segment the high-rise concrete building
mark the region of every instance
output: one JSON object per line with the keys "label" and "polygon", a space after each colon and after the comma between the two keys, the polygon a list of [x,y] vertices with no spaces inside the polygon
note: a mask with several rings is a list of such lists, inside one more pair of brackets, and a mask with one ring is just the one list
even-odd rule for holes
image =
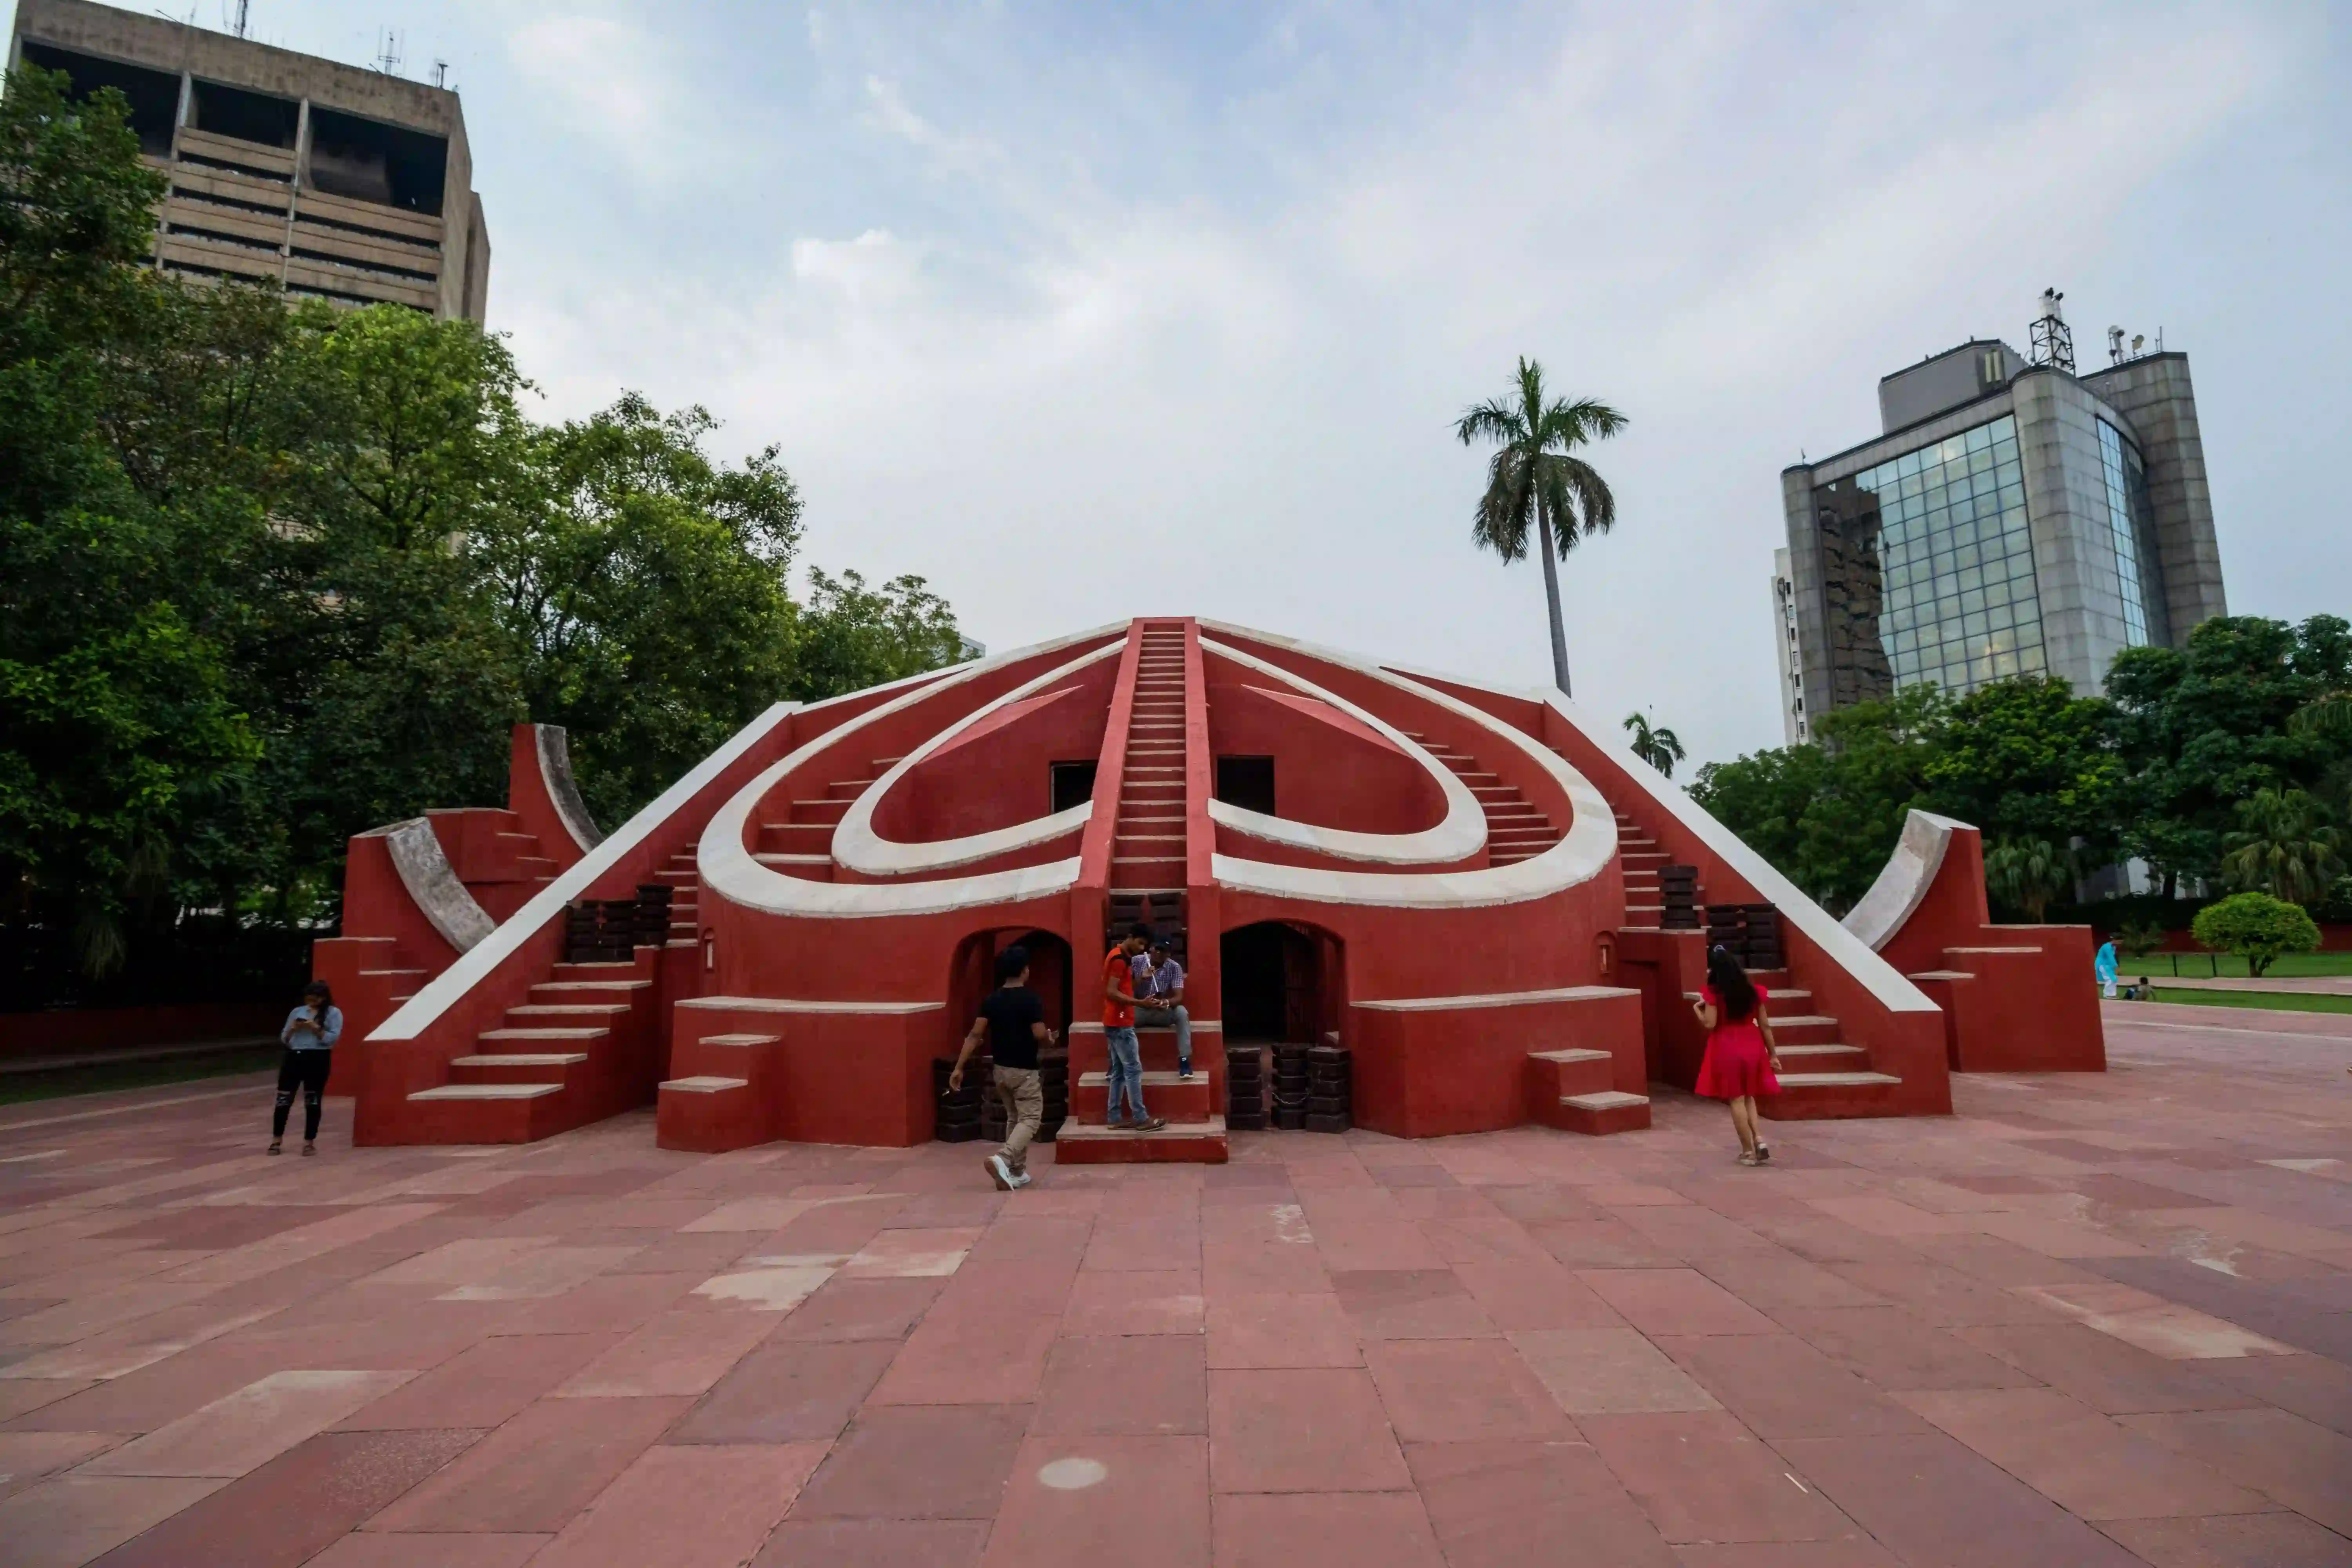
{"label": "high-rise concrete building", "polygon": [[159,216],[155,265],[185,276],[276,280],[289,292],[352,306],[394,301],[444,318],[483,320],[491,250],[457,92],[278,48],[160,16],[75,0],[19,0],[8,61],[67,72],[78,95],[113,86],[125,95],[144,155],[171,180]]}
{"label": "high-rise concrete building", "polygon": [[1775,549],[1772,584],[1775,647],[1785,745],[1793,746],[1811,741],[1811,734],[1803,695],[1803,658],[1800,620],[1797,612],[1789,550]]}
{"label": "high-rise concrete building", "polygon": [[1802,711],[1809,718],[1915,683],[1933,682],[1956,694],[2003,677],[2048,671],[2086,694],[2098,691],[2116,654],[2132,646],[2181,644],[2197,623],[2227,611],[2188,356],[2125,347],[2120,329],[2110,331],[2110,363],[2079,374],[2054,292],[2033,326],[2032,357],[1998,340],[1973,340],[1881,380],[1882,435],[1855,447],[1782,472],[1787,535],[1786,602],[1793,605]]}

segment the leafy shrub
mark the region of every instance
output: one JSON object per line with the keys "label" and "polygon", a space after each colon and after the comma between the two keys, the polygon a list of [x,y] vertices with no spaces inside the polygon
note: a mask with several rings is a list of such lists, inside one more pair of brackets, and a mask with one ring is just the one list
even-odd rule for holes
{"label": "leafy shrub", "polygon": [[2205,947],[2239,954],[2248,961],[2250,975],[2259,977],[2282,953],[2315,952],[2321,941],[2317,926],[2303,908],[2261,892],[2247,891],[2229,897],[2201,910],[2192,925],[2192,936]]}

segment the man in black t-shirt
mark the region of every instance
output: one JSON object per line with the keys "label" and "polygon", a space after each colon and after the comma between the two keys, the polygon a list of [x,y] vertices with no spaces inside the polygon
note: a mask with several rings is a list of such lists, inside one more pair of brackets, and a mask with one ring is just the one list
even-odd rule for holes
{"label": "man in black t-shirt", "polygon": [[1028,1184],[1032,1178],[1025,1172],[1026,1151],[1039,1130],[1043,1109],[1038,1066],[1038,1048],[1054,1044],[1056,1034],[1045,1024],[1042,1002],[1027,986],[1029,956],[1018,945],[1007,949],[996,958],[997,988],[983,999],[949,1078],[950,1090],[961,1088],[963,1066],[984,1036],[990,1040],[995,1087],[1007,1110],[1008,1136],[1003,1147],[983,1163],[992,1181],[1002,1190],[1011,1191]]}

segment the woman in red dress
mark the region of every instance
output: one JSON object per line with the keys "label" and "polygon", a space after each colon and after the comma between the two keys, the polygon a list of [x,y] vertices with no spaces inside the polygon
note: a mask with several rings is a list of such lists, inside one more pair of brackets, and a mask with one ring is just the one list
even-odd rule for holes
{"label": "woman in red dress", "polygon": [[1724,946],[1711,949],[1706,983],[1694,1011],[1709,1034],[1696,1087],[1697,1094],[1727,1101],[1742,1150],[1740,1163],[1753,1166],[1768,1162],[1770,1156],[1758,1131],[1756,1096],[1779,1093],[1780,1058],[1768,1015],[1766,990],[1754,984]]}

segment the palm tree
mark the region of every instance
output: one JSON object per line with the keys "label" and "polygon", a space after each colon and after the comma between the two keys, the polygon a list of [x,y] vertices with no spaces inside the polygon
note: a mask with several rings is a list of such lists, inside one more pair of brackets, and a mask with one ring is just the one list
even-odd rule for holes
{"label": "palm tree", "polygon": [[2309,702],[2289,716],[2289,730],[2294,733],[2340,737],[2352,736],[2352,691],[2336,691]]}
{"label": "palm tree", "polygon": [[1556,683],[1565,695],[1570,692],[1570,676],[1555,560],[1563,560],[1582,536],[1612,528],[1614,519],[1614,497],[1597,471],[1573,453],[1578,447],[1621,432],[1627,421],[1620,412],[1596,400],[1547,400],[1541,366],[1523,356],[1518,360],[1516,395],[1472,406],[1457,420],[1456,436],[1467,447],[1482,437],[1501,443],[1490,465],[1487,484],[1474,517],[1474,541],[1512,563],[1528,553],[1530,524],[1535,525],[1548,597]]}
{"label": "palm tree", "polygon": [[2048,903],[2073,891],[2075,869],[2072,854],[2039,838],[2002,841],[1984,855],[1987,887],[2006,905],[2024,910],[2030,923],[2041,923]]}
{"label": "palm tree", "polygon": [[2242,830],[2228,835],[2221,867],[2226,879],[2241,889],[2264,891],[2284,901],[2304,905],[2323,897],[2344,868],[2344,836],[2339,828],[2324,825],[2319,803],[2303,790],[2264,788],[2236,806]]}
{"label": "palm tree", "polygon": [[1666,727],[1653,728],[1645,715],[1636,712],[1626,716],[1622,727],[1633,733],[1632,751],[1670,780],[1675,763],[1685,759],[1686,752],[1674,731]]}

